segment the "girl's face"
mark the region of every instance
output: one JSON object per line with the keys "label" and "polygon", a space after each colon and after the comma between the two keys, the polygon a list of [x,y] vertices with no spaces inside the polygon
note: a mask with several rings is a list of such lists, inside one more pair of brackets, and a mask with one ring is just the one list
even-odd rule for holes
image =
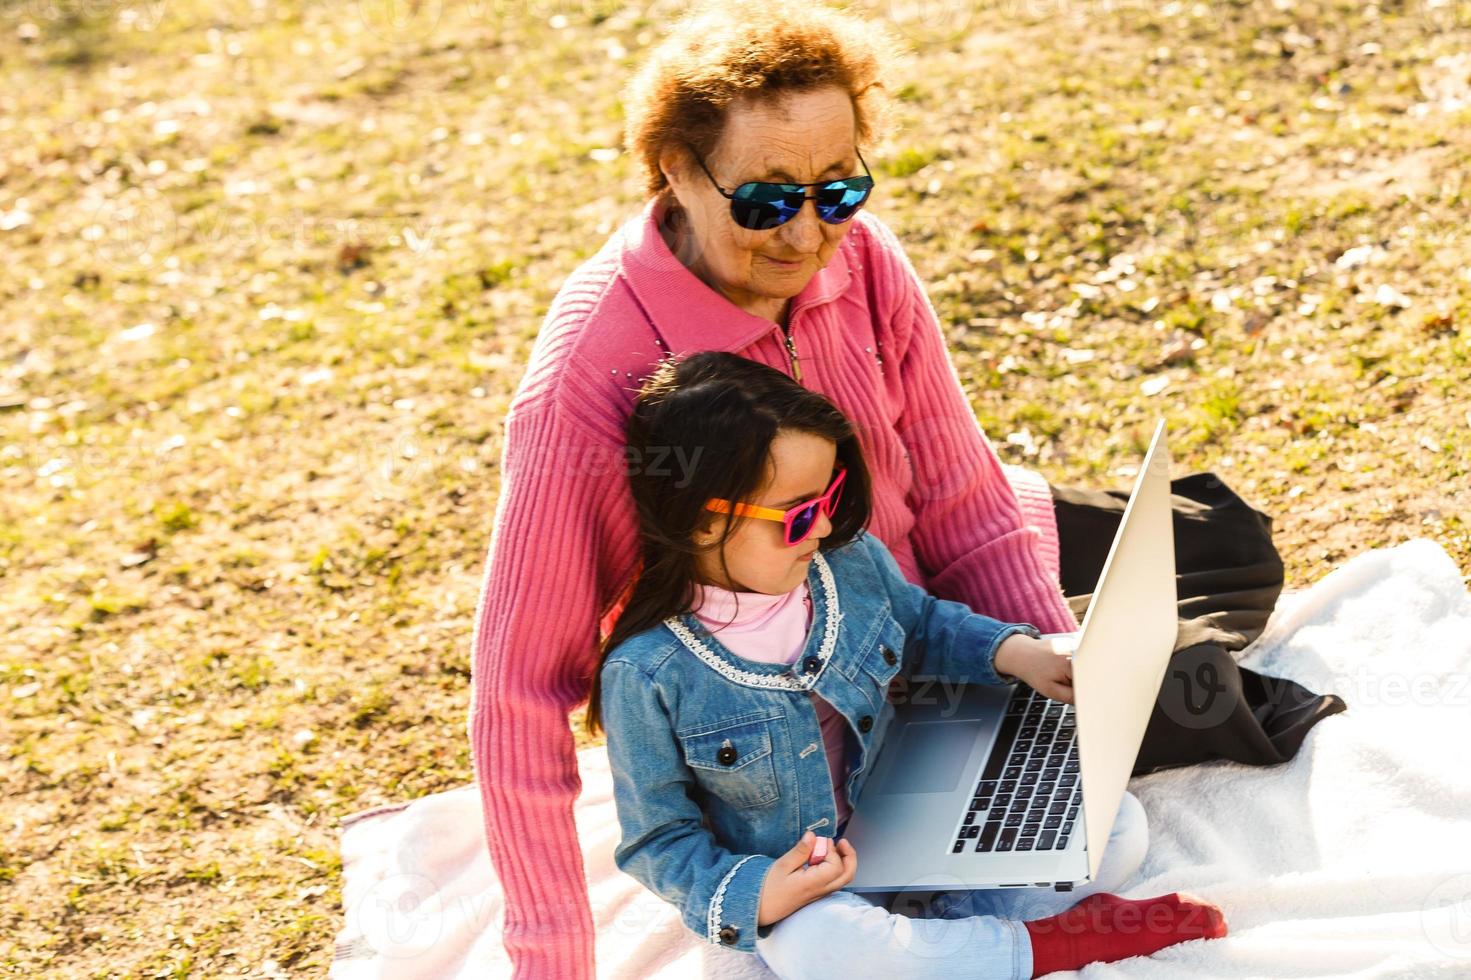
{"label": "girl's face", "polygon": [[[697,566],[703,583],[731,590],[778,594],[791,591],[804,581],[822,538],[833,531],[829,517],[820,513],[809,536],[795,546],[785,545],[783,524],[778,521],[738,516],[723,549],[729,577],[721,570],[720,553],[714,550],[697,555]],[[754,499],[743,502],[783,510],[823,494],[831,482],[836,461],[836,444],[820,435],[782,428],[771,443],[764,485]],[[716,542],[727,516],[712,513],[709,525],[695,536],[696,543],[707,545]]]}

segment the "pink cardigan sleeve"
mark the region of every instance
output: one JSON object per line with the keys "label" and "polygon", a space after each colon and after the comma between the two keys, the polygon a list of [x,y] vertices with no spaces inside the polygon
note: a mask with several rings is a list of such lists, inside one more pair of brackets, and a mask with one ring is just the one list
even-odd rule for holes
{"label": "pink cardigan sleeve", "polygon": [[1006,621],[1031,623],[1044,632],[1069,632],[1079,627],[1061,591],[1055,568],[1043,552],[1042,531],[1026,522],[1015,490],[969,405],[952,362],[936,314],[907,256],[891,233],[884,236],[891,251],[890,268],[898,294],[893,326],[895,337],[905,344],[899,363],[907,402],[898,429],[915,475],[910,504],[917,520],[909,536],[932,593],[967,603],[978,612]]}
{"label": "pink cardigan sleeve", "polygon": [[484,827],[491,859],[505,891],[503,944],[515,966],[514,977],[589,980],[594,976],[594,932],[573,807],[581,787],[568,713],[585,698],[595,662],[599,611],[633,563],[632,506],[617,492],[622,483],[622,448],[566,410],[550,395],[511,408],[499,495],[474,630],[470,735],[475,775],[483,801]]}

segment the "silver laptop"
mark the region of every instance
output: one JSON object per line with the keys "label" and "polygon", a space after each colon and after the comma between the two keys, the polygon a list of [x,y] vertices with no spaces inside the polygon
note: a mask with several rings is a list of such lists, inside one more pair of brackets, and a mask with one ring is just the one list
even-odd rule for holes
{"label": "silver laptop", "polygon": [[1020,682],[1003,686],[930,684],[921,698],[920,685],[912,682],[884,738],[843,834],[858,852],[858,870],[846,889],[856,892],[1051,886],[1063,892],[1094,879],[1174,647],[1178,627],[1168,451],[1163,420],[1159,421],[1079,634],[1053,634],[1054,642],[1072,642],[1074,705],[1050,700]]}

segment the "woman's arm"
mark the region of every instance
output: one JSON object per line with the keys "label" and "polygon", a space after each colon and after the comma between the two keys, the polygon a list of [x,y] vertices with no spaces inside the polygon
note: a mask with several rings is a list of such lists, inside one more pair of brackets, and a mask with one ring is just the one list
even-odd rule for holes
{"label": "woman's arm", "polygon": [[762,886],[776,859],[758,854],[739,855],[721,847],[703,823],[703,814],[694,801],[695,781],[684,760],[653,679],[630,662],[609,660],[602,669],[602,699],[614,796],[623,838],[614,851],[616,865],[680,910],[684,924],[704,940],[754,954]]}
{"label": "woman's arm", "polygon": [[519,978],[552,977],[591,980],[594,974],[594,932],[573,809],[581,785],[568,713],[585,698],[597,654],[596,626],[600,607],[631,569],[636,541],[624,475],[622,446],[568,411],[557,394],[545,389],[514,404],[509,414],[500,491],[474,628],[470,736],[475,775],[482,796],[486,842],[506,896],[503,942]]}
{"label": "woman's arm", "polygon": [[1024,523],[1019,502],[989,441],[980,428],[963,391],[933,307],[901,244],[880,221],[870,223],[888,254],[874,272],[887,278],[886,291],[894,296],[891,324],[906,405],[896,427],[909,455],[915,478],[908,502],[917,519],[909,537],[931,592],[962,601],[972,608],[1007,621],[1031,622],[1047,632],[1071,632],[1078,626],[1056,580],[1040,555],[1040,531]]}

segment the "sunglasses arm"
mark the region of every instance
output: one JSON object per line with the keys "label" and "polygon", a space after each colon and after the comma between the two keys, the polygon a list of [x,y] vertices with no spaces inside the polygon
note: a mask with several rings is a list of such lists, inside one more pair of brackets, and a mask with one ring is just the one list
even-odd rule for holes
{"label": "sunglasses arm", "polygon": [[[785,521],[786,511],[742,503],[735,506],[734,512],[738,515],[780,521]],[[722,514],[731,512],[731,507],[729,501],[719,498],[713,498],[704,505],[707,510]]]}

